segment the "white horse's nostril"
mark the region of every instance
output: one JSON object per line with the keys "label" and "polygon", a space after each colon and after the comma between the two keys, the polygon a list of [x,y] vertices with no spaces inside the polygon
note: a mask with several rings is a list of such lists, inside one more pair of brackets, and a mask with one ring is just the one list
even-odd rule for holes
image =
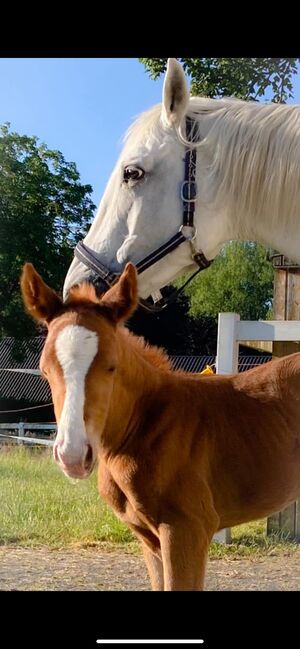
{"label": "white horse's nostril", "polygon": [[137,235],[130,235],[125,238],[125,239],[123,243],[118,250],[116,254],[116,257],[119,264],[123,264],[127,261],[129,261],[128,257],[129,255],[131,246],[134,244],[137,238]]}

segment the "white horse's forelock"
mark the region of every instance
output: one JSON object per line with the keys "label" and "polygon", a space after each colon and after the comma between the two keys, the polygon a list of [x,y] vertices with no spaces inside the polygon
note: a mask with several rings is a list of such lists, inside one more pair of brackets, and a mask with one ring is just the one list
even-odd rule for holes
{"label": "white horse's forelock", "polygon": [[129,127],[124,136],[124,150],[127,154],[130,150],[130,149],[135,150],[141,142],[145,142],[147,138],[152,137],[156,139],[161,135],[162,129],[162,125],[160,118],[162,108],[162,104],[157,104],[148,110],[139,115]]}

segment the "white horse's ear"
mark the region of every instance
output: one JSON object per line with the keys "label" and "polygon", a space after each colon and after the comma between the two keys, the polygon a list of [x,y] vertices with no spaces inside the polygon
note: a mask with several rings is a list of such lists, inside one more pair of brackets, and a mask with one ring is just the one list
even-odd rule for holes
{"label": "white horse's ear", "polygon": [[189,90],[183,69],[180,63],[175,58],[169,58],[168,60],[166,74],[163,88],[162,119],[170,126],[174,125],[178,126],[187,110],[189,98]]}

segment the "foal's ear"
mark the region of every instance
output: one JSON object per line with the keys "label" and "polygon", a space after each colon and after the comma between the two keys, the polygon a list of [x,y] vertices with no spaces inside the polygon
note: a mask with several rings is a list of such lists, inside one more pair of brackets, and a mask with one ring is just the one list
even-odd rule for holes
{"label": "foal's ear", "polygon": [[63,303],[55,291],[46,285],[31,263],[26,263],[23,268],[20,282],[23,300],[26,308],[32,317],[39,321],[49,323],[61,308]]}
{"label": "foal's ear", "polygon": [[137,271],[132,263],[127,263],[125,268],[117,283],[105,293],[100,303],[107,306],[113,319],[116,323],[122,321],[127,320],[135,310],[138,304],[138,292]]}
{"label": "foal's ear", "polygon": [[169,58],[168,60],[166,74],[163,89],[163,98],[162,119],[170,126],[174,125],[178,126],[180,123],[187,110],[189,99],[189,91],[185,75],[181,65],[175,58]]}

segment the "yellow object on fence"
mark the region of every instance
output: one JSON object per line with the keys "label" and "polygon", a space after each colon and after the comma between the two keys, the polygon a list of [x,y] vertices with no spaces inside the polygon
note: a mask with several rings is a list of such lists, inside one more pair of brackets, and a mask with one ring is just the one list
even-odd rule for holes
{"label": "yellow object on fence", "polygon": [[205,369],[200,372],[199,374],[210,375],[214,374],[214,372],[211,366],[207,365],[206,365]]}

